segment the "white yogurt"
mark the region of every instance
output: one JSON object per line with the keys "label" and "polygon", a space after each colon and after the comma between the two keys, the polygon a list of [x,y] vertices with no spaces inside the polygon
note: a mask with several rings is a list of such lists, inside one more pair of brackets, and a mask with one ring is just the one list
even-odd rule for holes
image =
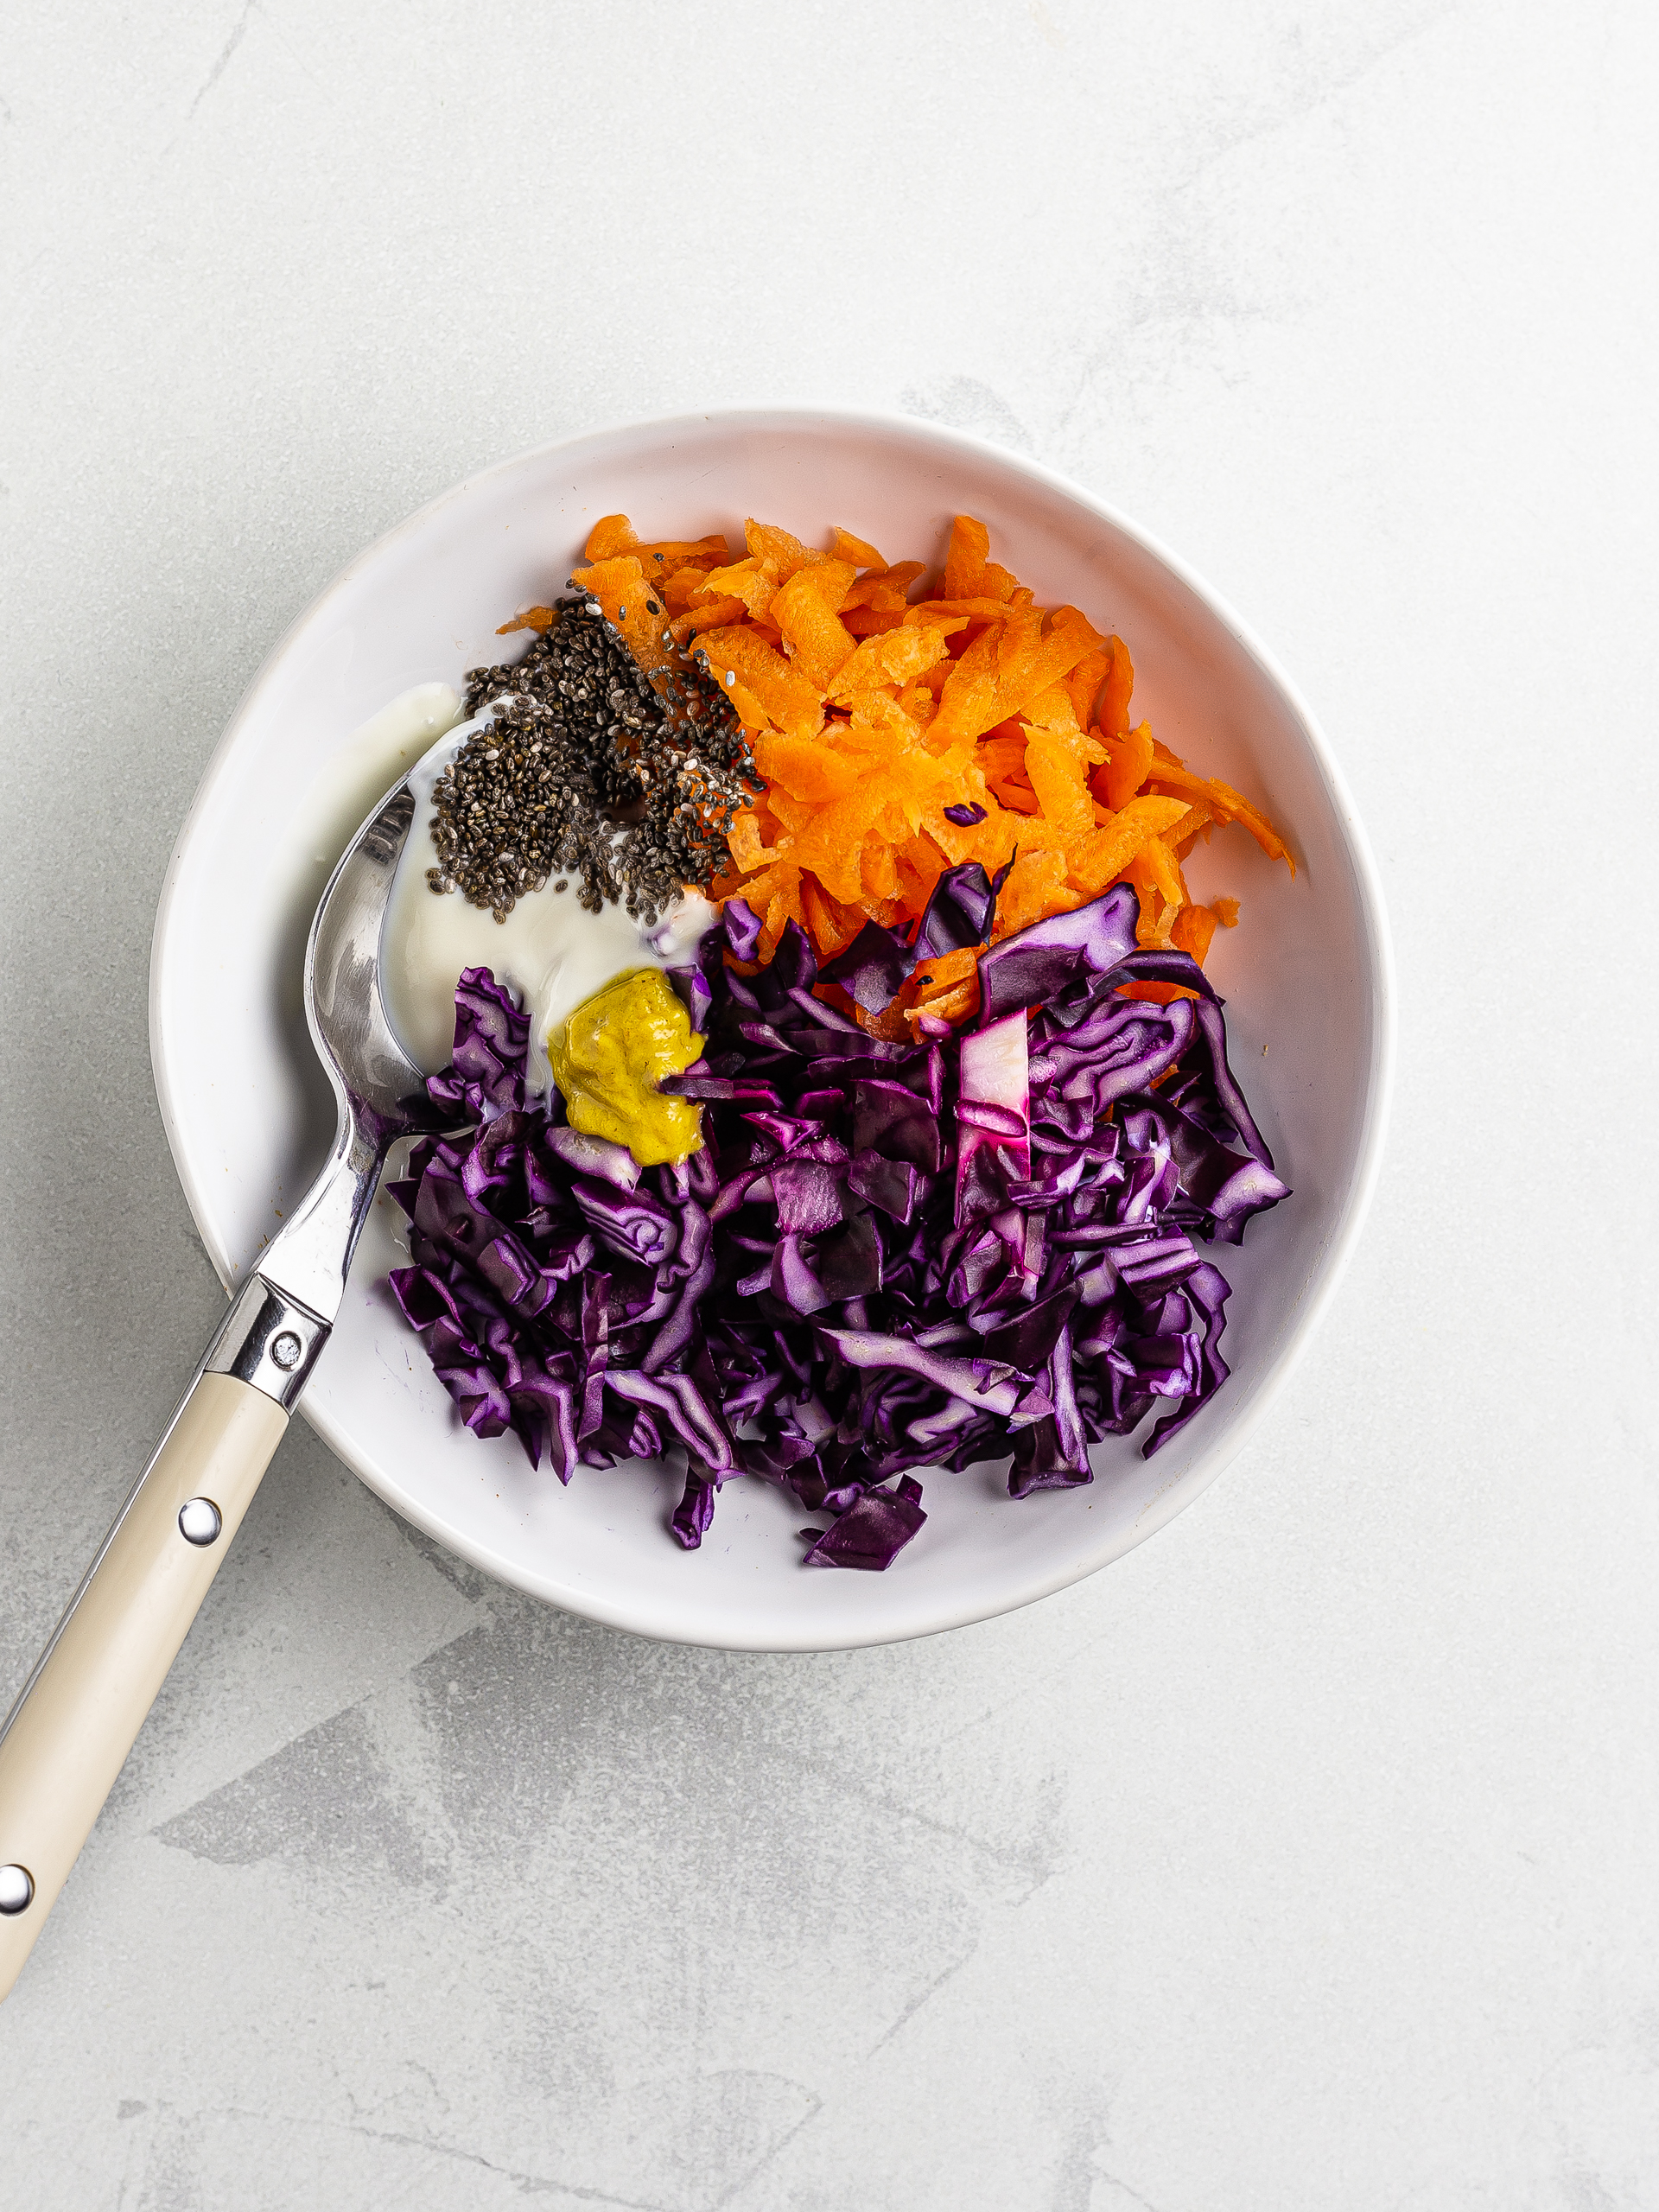
{"label": "white yogurt", "polygon": [[484,965],[514,991],[531,1022],[526,1087],[537,1096],[551,1086],[547,1038],[576,1007],[618,976],[645,967],[665,969],[687,964],[695,946],[718,916],[711,903],[696,892],[686,893],[649,929],[614,903],[595,914],[582,908],[575,885],[561,894],[549,883],[538,892],[522,893],[503,923],[487,909],[472,906],[459,891],[436,895],[425,878],[435,858],[430,836],[433,792],[441,773],[487,715],[449,730],[409,775],[417,807],[388,904],[380,950],[382,992],[389,1017],[404,1047],[427,1074],[439,1072],[449,1061],[454,1036],[455,986],[464,968]]}
{"label": "white yogurt", "polygon": [[436,681],[422,683],[397,696],[342,741],[324,758],[279,839],[273,869],[280,880],[292,887],[279,989],[283,1014],[304,1035],[302,963],[307,936],[320,899],[334,868],[377,804],[415,766],[461,714],[461,698],[448,683]]}
{"label": "white yogurt", "polygon": [[307,793],[302,813],[302,830],[312,862],[331,871],[376,804],[420,762],[436,740],[453,728],[461,711],[461,698],[448,683],[431,681],[401,694],[357,729],[328,757]]}

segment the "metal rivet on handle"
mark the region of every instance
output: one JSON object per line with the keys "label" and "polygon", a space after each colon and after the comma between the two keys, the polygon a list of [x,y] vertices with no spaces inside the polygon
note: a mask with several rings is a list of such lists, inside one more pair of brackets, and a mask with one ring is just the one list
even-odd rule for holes
{"label": "metal rivet on handle", "polygon": [[212,1500],[204,1497],[197,1497],[186,1502],[180,1510],[178,1522],[181,1532],[188,1542],[205,1548],[213,1543],[220,1534],[222,1521],[219,1509]]}
{"label": "metal rivet on handle", "polygon": [[23,1912],[33,1900],[35,1887],[31,1875],[24,1866],[15,1863],[0,1866],[0,1914],[14,1916]]}
{"label": "metal rivet on handle", "polygon": [[302,1355],[302,1347],[299,1337],[291,1332],[284,1331],[276,1336],[270,1345],[270,1356],[275,1364],[284,1372],[291,1370],[297,1363]]}

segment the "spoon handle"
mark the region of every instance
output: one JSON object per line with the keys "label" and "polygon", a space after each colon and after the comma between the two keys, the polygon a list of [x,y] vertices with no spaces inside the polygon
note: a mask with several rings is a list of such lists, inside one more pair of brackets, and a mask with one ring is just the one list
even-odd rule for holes
{"label": "spoon handle", "polygon": [[288,1425],[289,1407],[329,1332],[256,1277],[235,1304],[147,1468],[128,1497],[0,1733],[0,2000],[10,1992],[115,1781]]}

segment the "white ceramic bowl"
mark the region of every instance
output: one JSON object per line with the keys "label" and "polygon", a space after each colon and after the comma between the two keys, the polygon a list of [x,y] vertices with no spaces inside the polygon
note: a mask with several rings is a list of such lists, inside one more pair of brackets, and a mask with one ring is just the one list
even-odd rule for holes
{"label": "white ceramic bowl", "polygon": [[394,1254],[389,1201],[380,1200],[358,1257],[339,1327],[302,1404],[334,1451],[399,1513],[491,1574],[581,1614],[650,1636],[736,1649],[830,1649],[910,1637],[991,1616],[1061,1588],[1117,1558],[1196,1498],[1257,1427],[1307,1338],[1354,1243],[1379,1166],[1392,1047],[1392,994],[1387,931],[1372,862],[1340,773],[1310,713],[1264,647],[1201,582],[1119,515],[1052,473],[967,436],[908,418],[780,410],[699,415],[631,426],[536,449],[464,482],[381,539],[344,571],[276,648],[235,714],[205,774],[168,870],[156,928],[151,988],[152,1055],[165,1127],[200,1236],[227,1285],[242,1277],[325,1154],[333,1110],[301,1018],[298,975],[306,929],[333,855],[314,853],[315,791],[345,737],[397,693],[502,656],[494,629],[512,610],[558,591],[596,518],[622,509],[647,537],[741,531],[751,513],[816,540],[841,523],[898,558],[937,556],[950,515],[966,510],[988,524],[994,552],[1047,603],[1070,601],[1129,642],[1136,669],[1135,709],[1175,751],[1266,806],[1299,855],[1294,883],[1235,830],[1193,855],[1194,889],[1239,896],[1242,926],[1217,935],[1209,970],[1226,1000],[1234,1064],[1294,1196],[1219,1255],[1235,1289],[1224,1345],[1233,1378],[1174,1444],[1149,1462],[1122,1440],[1097,1448],[1092,1487],[1010,1501],[1000,1470],[926,1478],[927,1526],[884,1575],[804,1570],[794,1530],[807,1517],[795,1502],[756,1480],[729,1484],[700,1552],[683,1554],[665,1530],[676,1487],[654,1466],[579,1472],[569,1489],[530,1468],[512,1436],[482,1444],[463,1430],[382,1285]]}

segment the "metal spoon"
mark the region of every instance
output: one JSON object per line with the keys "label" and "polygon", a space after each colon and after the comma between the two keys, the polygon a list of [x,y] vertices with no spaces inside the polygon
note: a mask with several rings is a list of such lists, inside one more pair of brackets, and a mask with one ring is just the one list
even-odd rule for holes
{"label": "metal spoon", "polygon": [[9,1993],[99,1812],[254,1494],[337,1318],[352,1258],[390,1147],[400,1137],[433,1124],[421,1073],[395,1039],[380,994],[378,963],[383,918],[416,804],[405,782],[378,805],[329,880],[312,925],[305,957],[305,1001],[310,1033],[338,1097],[338,1127],[330,1160],[229,1309],[150,1462],[125,1501],[0,1732],[0,1999]]}

